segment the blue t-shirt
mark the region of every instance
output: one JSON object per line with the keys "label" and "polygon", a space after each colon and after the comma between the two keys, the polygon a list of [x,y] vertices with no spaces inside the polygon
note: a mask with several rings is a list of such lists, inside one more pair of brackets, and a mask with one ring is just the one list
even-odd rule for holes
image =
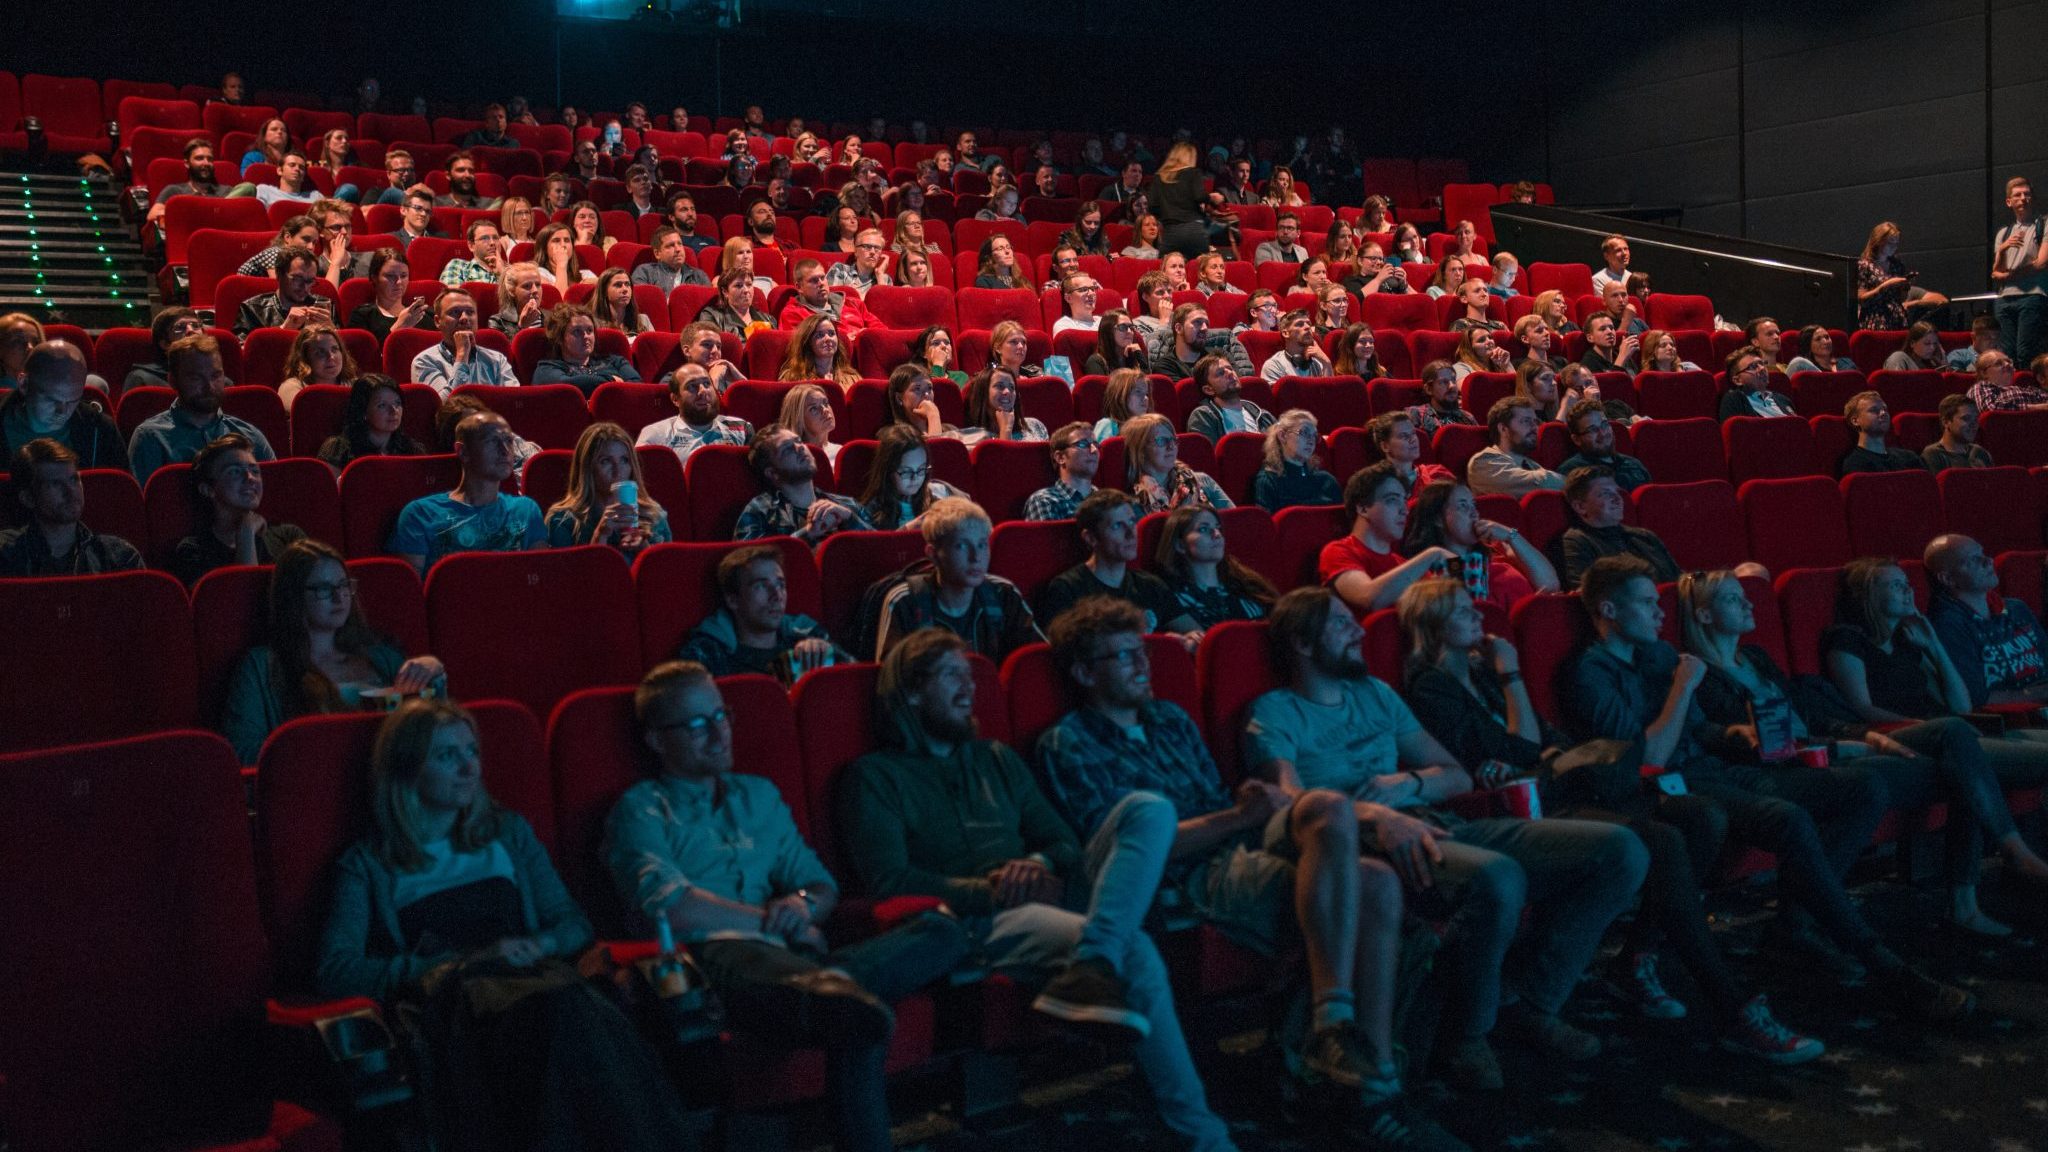
{"label": "blue t-shirt", "polygon": [[444,556],[457,552],[526,550],[546,541],[548,535],[541,507],[529,497],[502,495],[489,504],[478,508],[456,500],[446,493],[438,493],[414,500],[405,507],[388,542],[387,552],[424,555],[423,569],[427,569]]}

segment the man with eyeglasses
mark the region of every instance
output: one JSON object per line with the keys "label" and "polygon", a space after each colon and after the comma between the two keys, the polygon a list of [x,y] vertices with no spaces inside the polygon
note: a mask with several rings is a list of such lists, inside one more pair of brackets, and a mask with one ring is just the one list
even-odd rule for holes
{"label": "man with eyeglasses", "polygon": [[1088,423],[1076,421],[1055,430],[1049,439],[1049,447],[1058,478],[1053,484],[1032,493],[1024,504],[1024,519],[1032,521],[1066,520],[1074,518],[1081,504],[1094,490],[1093,480],[1100,460],[1099,445]]}
{"label": "man with eyeglasses", "polygon": [[1295,309],[1280,319],[1279,328],[1285,343],[1261,367],[1259,375],[1268,382],[1276,382],[1285,377],[1319,377],[1332,375],[1333,367],[1328,354],[1315,338],[1314,322],[1306,310]]}
{"label": "man with eyeglasses", "polygon": [[570,175],[588,184],[601,176],[598,145],[594,139],[584,139],[577,142],[572,152]]}
{"label": "man with eyeglasses", "polygon": [[1360,855],[1354,808],[1341,793],[1317,789],[1290,796],[1274,782],[1253,778],[1228,790],[1196,724],[1180,706],[1153,694],[1143,615],[1130,604],[1099,598],[1079,605],[1051,625],[1052,659],[1083,701],[1038,740],[1037,757],[1049,799],[1075,829],[1092,836],[1129,795],[1157,795],[1171,803],[1177,816],[1162,885],[1179,906],[1276,960],[1304,943],[1308,969],[1301,995],[1307,1011],[1289,1013],[1291,1024],[1281,1043],[1298,1086],[1327,1096],[1339,1117],[1368,1130],[1384,1116],[1415,1135],[1405,1147],[1463,1148],[1415,1110],[1397,1071],[1393,1027],[1404,905],[1398,876],[1385,861]]}
{"label": "man with eyeglasses", "polygon": [[1063,241],[1056,246],[1051,255],[1049,279],[1041,286],[1043,290],[1061,289],[1069,278],[1081,274],[1080,249],[1076,245]]}
{"label": "man with eyeglasses", "polygon": [[320,275],[338,290],[343,280],[367,276],[372,253],[358,253],[351,250],[353,234],[353,207],[343,200],[323,200],[316,203],[308,213],[319,223],[320,236],[317,266]]}
{"label": "man with eyeglasses", "polygon": [[1083,332],[1093,336],[1099,331],[1099,321],[1095,311],[1100,291],[1100,285],[1096,278],[1082,271],[1077,271],[1062,280],[1061,285],[1067,313],[1056,320],[1052,332],[1055,337],[1066,331]]}
{"label": "man with eyeglasses", "polygon": [[403,205],[409,190],[418,183],[415,161],[409,151],[402,149],[389,149],[385,154],[383,168],[387,183],[385,188],[379,191],[372,203]]}
{"label": "man with eyeglasses", "polygon": [[724,1004],[728,1026],[780,1046],[817,1045],[825,1048],[836,1148],[849,1152],[888,1152],[891,1145],[884,1065],[895,1016],[889,1004],[942,977],[966,956],[967,939],[959,923],[941,907],[917,912],[891,930],[834,950],[821,929],[838,903],[837,883],[803,839],[777,787],[762,775],[735,772],[734,720],[709,669],[700,663],[673,660],[649,671],[634,696],[641,741],[659,763],[659,775],[628,788],[611,810],[604,839],[605,862],[636,931],[650,935],[657,920],[683,942]]}
{"label": "man with eyeglasses", "polygon": [[434,198],[430,188],[422,184],[410,186],[404,194],[400,208],[400,226],[394,234],[399,250],[403,253],[408,250],[411,242],[422,237],[447,238],[447,234],[434,226],[433,214]]}
{"label": "man with eyeglasses", "polygon": [[1789,397],[1770,388],[1769,362],[1758,348],[1747,345],[1730,354],[1726,361],[1728,390],[1722,394],[1718,418],[1724,421],[1734,416],[1793,417],[1798,416]]}
{"label": "man with eyeglasses", "polygon": [[86,497],[79,476],[79,457],[70,447],[44,436],[27,442],[9,456],[10,476],[15,496],[29,516],[27,525],[0,532],[0,577],[28,577],[94,574],[142,569],[145,562],[136,547],[119,537],[94,533],[81,521]]}
{"label": "man with eyeglasses", "polygon": [[797,290],[785,306],[779,318],[779,328],[791,332],[815,314],[832,319],[837,324],[841,341],[851,342],[864,327],[877,326],[858,295],[835,292],[828,286],[828,276],[822,263],[814,257],[805,257],[797,261],[791,272],[791,280]]}
{"label": "man with eyeglasses", "polygon": [[502,487],[515,473],[516,439],[503,417],[484,410],[465,417],[455,426],[456,454],[462,471],[455,489],[415,499],[402,510],[385,550],[408,562],[424,576],[440,558],[459,552],[506,552],[547,548],[548,535],[541,507],[529,497],[505,494]]}
{"label": "man with eyeglasses", "polygon": [[471,384],[515,386],[519,383],[507,356],[477,343],[477,305],[470,293],[460,288],[451,288],[441,293],[434,303],[435,315],[442,337],[441,342],[420,352],[411,364],[411,381],[433,386],[444,400],[458,387]]}
{"label": "man with eyeglasses", "polygon": [[218,341],[208,333],[178,339],[167,348],[165,361],[170,385],[178,395],[170,408],[140,423],[130,437],[128,453],[138,484],[146,488],[149,476],[164,465],[192,460],[206,445],[232,432],[248,438],[254,458],[264,462],[276,457],[264,434],[251,423],[221,411],[228,383]]}
{"label": "man with eyeglasses", "polygon": [[487,219],[475,219],[469,225],[465,236],[471,248],[471,257],[450,260],[443,268],[439,276],[440,282],[451,287],[458,287],[466,283],[496,283],[503,265],[503,247],[500,241],[500,231],[494,221]]}
{"label": "man with eyeglasses", "polygon": [[1115,489],[1098,489],[1082,501],[1074,516],[1076,528],[1088,550],[1087,558],[1050,580],[1040,594],[1036,612],[1037,618],[1051,623],[1084,601],[1104,596],[1128,603],[1142,611],[1146,632],[1171,632],[1179,635],[1192,651],[1200,639],[1200,626],[1188,616],[1171,589],[1159,577],[1136,568],[1138,545],[1136,502],[1126,493]]}
{"label": "man with eyeglasses", "polygon": [[850,286],[863,298],[874,286],[891,284],[890,276],[883,266],[887,248],[883,233],[878,229],[862,229],[857,235],[853,260],[835,263],[827,275],[827,286]]}
{"label": "man with eyeglasses", "polygon": [[683,463],[696,450],[709,444],[746,445],[754,434],[751,425],[741,418],[720,413],[720,389],[704,366],[691,362],[680,366],[671,375],[669,383],[671,401],[677,406],[677,415],[646,426],[637,437],[637,445],[668,447]]}
{"label": "man with eyeglasses", "polygon": [[636,285],[646,284],[657,287],[665,298],[677,288],[684,285],[710,286],[710,279],[690,260],[690,251],[680,231],[676,227],[664,225],[656,230],[650,238],[654,260],[639,265],[632,273],[631,282]]}
{"label": "man with eyeglasses", "polygon": [[1309,256],[1308,252],[1300,243],[1300,224],[1298,215],[1290,211],[1280,213],[1276,218],[1276,233],[1274,239],[1265,241],[1258,245],[1254,254],[1254,263],[1266,263],[1273,262],[1299,264],[1306,262]]}
{"label": "man with eyeglasses", "polygon": [[682,646],[679,658],[703,664],[716,676],[750,673],[772,676],[789,687],[814,669],[853,662],[853,658],[838,646],[816,620],[788,608],[788,586],[780,550],[768,545],[754,545],[729,551],[717,565],[716,580],[722,603],[712,615],[697,625]]}

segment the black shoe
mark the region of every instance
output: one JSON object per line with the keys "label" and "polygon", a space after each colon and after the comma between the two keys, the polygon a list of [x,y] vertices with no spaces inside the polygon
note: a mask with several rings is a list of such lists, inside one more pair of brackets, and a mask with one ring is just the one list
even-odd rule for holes
{"label": "black shoe", "polygon": [[1900,1011],[1924,1022],[1939,1023],[1962,1019],[1972,1013],[1976,1004],[1976,997],[1965,989],[1939,981],[1907,966],[1880,978],[1883,988]]}
{"label": "black shoe", "polygon": [[1347,1126],[1347,1134],[1358,1148],[1371,1152],[1471,1152],[1471,1147],[1423,1113],[1404,1092],[1363,1109],[1354,1122]]}
{"label": "black shoe", "polygon": [[1104,960],[1089,959],[1072,963],[1048,982],[1031,1004],[1033,1009],[1070,1024],[1105,1030],[1126,1040],[1149,1037],[1151,1025],[1145,1016],[1128,1005],[1125,984]]}
{"label": "black shoe", "polygon": [[867,1046],[886,1042],[892,1031],[895,1018],[892,1010],[850,977],[827,968],[784,978],[783,983],[801,992],[799,1034],[836,1046]]}

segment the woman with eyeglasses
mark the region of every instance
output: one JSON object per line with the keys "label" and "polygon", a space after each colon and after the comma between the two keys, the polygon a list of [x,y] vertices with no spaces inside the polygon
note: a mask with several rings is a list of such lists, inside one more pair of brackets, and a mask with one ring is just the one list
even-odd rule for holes
{"label": "woman with eyeglasses", "polygon": [[1305,505],[1336,505],[1342,503],[1340,483],[1322,467],[1318,453],[1321,443],[1315,415],[1303,409],[1291,409],[1281,414],[1265,432],[1263,468],[1252,478],[1252,501],[1272,514],[1284,508]]}
{"label": "woman with eyeglasses", "polygon": [[375,699],[428,693],[445,696],[445,669],[436,657],[424,655],[408,660],[388,640],[371,630],[363,615],[343,555],[327,544],[304,538],[281,551],[270,579],[267,642],[246,652],[230,679],[222,714],[222,730],[244,764],[254,764],[265,740],[278,726],[300,715],[360,710]]}
{"label": "woman with eyeglasses", "polygon": [[402,388],[390,376],[366,373],[353,381],[339,431],[320,445],[316,455],[338,473],[351,461],[362,456],[387,455],[406,456],[423,454],[424,450],[403,431],[404,403]]}
{"label": "woman with eyeglasses", "polygon": [[1261,619],[1269,612],[1278,595],[1270,581],[1228,553],[1223,524],[1214,509],[1198,504],[1184,504],[1167,515],[1154,561],[1154,572],[1171,588],[1184,614],[1203,631],[1227,621]]}
{"label": "woman with eyeglasses", "polygon": [[861,496],[862,508],[879,531],[917,530],[922,514],[936,500],[968,494],[932,477],[925,435],[909,424],[894,424],[879,430],[878,449]]}
{"label": "woman with eyeglasses", "polygon": [[306,538],[305,532],[294,524],[269,524],[259,511],[264,491],[264,479],[250,441],[239,433],[229,433],[207,444],[194,459],[188,475],[195,530],[174,547],[169,568],[189,588],[208,572],[224,566],[269,564],[290,545]]}
{"label": "woman with eyeglasses", "polygon": [[1145,370],[1149,363],[1143,327],[1131,314],[1121,309],[1112,309],[1102,314],[1098,322],[1096,350],[1086,359],[1083,374],[1108,376],[1121,369]]}

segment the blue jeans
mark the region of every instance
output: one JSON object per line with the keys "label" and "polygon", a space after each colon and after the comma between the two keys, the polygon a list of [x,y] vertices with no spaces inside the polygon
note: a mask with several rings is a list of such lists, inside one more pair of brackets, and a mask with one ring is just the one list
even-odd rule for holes
{"label": "blue jeans", "polygon": [[[1627,828],[1598,821],[1487,819],[1457,825],[1454,839],[1439,842],[1444,858],[1435,875],[1442,897],[1453,902],[1454,939],[1447,952],[1449,986],[1456,994],[1446,1025],[1461,1038],[1481,1038],[1493,1029],[1506,980],[1511,982],[1520,1000],[1536,1013],[1557,1014],[1591,959],[1608,925],[1628,906],[1648,873],[1649,855],[1641,840]],[[1517,963],[1505,963],[1526,906],[1531,918]]]}
{"label": "blue jeans", "polygon": [[1151,1034],[1136,1045],[1136,1060],[1148,1079],[1166,1124],[1203,1152],[1234,1149],[1227,1127],[1209,1108],[1176,1014],[1165,964],[1143,925],[1155,897],[1179,818],[1172,803],[1156,793],[1136,791],[1121,799],[1086,843],[1086,892],[1070,883],[1068,901],[1086,901],[1086,914],[1038,902],[999,911],[989,923],[983,949],[991,967],[1053,969],[1075,959],[1098,958],[1110,963],[1126,983],[1129,1004],[1149,1020]]}
{"label": "blue jeans", "polygon": [[2025,370],[2034,357],[2048,350],[2048,295],[2022,294],[2010,296],[1999,296],[1994,303],[1994,314],[2000,326],[2000,349],[2013,359],[2016,368]]}

